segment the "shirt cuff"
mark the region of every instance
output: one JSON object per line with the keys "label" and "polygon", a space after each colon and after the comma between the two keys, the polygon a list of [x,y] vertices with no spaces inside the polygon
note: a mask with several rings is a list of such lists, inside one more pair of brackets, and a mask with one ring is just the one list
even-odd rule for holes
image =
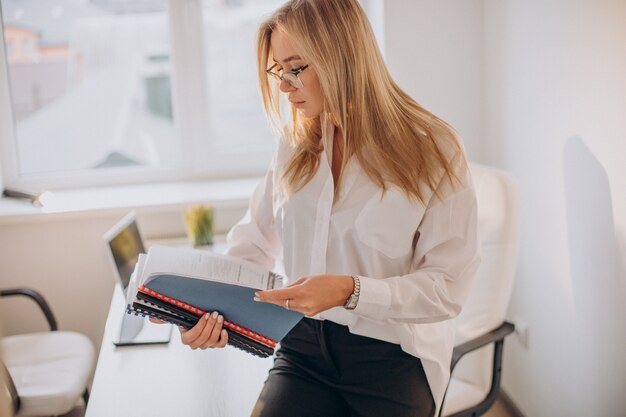
{"label": "shirt cuff", "polygon": [[358,302],[356,308],[352,311],[356,314],[373,319],[382,319],[386,316],[391,304],[391,291],[388,284],[384,280],[365,277],[358,275],[360,283],[360,293]]}

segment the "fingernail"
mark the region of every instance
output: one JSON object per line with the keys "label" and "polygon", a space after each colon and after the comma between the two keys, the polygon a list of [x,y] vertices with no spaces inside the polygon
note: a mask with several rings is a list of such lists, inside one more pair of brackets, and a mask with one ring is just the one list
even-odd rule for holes
{"label": "fingernail", "polygon": [[218,312],[216,311],[217,312],[213,312],[212,316],[215,320],[218,316]]}
{"label": "fingernail", "polygon": [[218,323],[222,323],[223,321],[223,316],[221,315],[219,315],[218,320],[217,318]]}
{"label": "fingernail", "polygon": [[259,295],[259,292],[255,292],[254,297],[255,295],[255,299],[259,297],[260,293]]}
{"label": "fingernail", "polygon": [[259,298],[255,296],[253,299],[255,301],[260,301],[260,298]]}
{"label": "fingernail", "polygon": [[210,315],[209,313],[205,313],[204,318],[206,320],[208,320]]}
{"label": "fingernail", "polygon": [[227,331],[223,329],[223,330],[221,331],[222,337],[226,337],[227,335]]}

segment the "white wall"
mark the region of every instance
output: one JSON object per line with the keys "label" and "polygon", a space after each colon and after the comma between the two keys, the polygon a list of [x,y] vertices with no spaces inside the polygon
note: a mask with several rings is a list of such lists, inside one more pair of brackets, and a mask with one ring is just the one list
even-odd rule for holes
{"label": "white wall", "polygon": [[387,64],[396,82],[419,103],[455,127],[463,139],[470,159],[477,162],[483,162],[483,145],[484,129],[482,105],[483,99],[483,77],[482,0],[420,0],[416,1],[396,0],[385,0],[385,47]]}
{"label": "white wall", "polygon": [[528,323],[528,347],[523,347],[517,337],[510,337],[505,344],[503,388],[526,416],[626,416],[626,362],[622,351],[626,346],[626,275],[625,270],[626,242],[626,2],[622,0],[548,0],[416,1],[386,0],[387,57],[394,76],[414,98],[455,125],[465,139],[470,158],[509,170],[516,177],[521,193],[521,249],[517,276],[508,317]]}
{"label": "white wall", "polygon": [[511,318],[523,318],[529,324],[529,347],[525,349],[517,343],[508,343],[505,355],[504,388],[528,416],[623,416],[626,412],[626,372],[623,350],[626,345],[624,271],[619,269],[614,224],[626,225],[626,2],[617,0],[539,1],[485,0],[486,81],[485,86],[487,160],[512,172],[518,179],[522,197],[522,239],[518,273],[510,310]]}
{"label": "white wall", "polygon": [[[23,287],[33,287],[44,295],[56,316],[60,329],[81,331],[88,335],[97,345],[100,341],[113,289],[112,270],[107,262],[106,254],[101,236],[116,220],[116,216],[101,216],[83,219],[70,216],[56,220],[52,217],[40,222],[12,223],[0,225],[0,254],[2,266],[0,281],[2,288]],[[5,334],[19,333],[27,331],[39,331],[47,328],[47,324],[35,304],[22,297],[13,297],[9,299],[3,299],[0,308]]]}
{"label": "white wall", "polygon": [[[132,208],[114,208],[112,209],[71,213],[26,215],[9,221],[0,217],[0,288],[32,287],[38,290],[45,296],[57,318],[60,329],[78,331],[86,334],[99,347],[115,281],[113,266],[109,259],[102,235]],[[141,207],[137,209],[139,226],[146,239],[158,239],[172,237],[184,237],[183,209],[189,203],[160,207]],[[21,297],[13,297],[0,302],[0,320],[5,335],[47,329],[47,324],[35,304]],[[215,219],[216,233],[223,233],[244,214],[247,205],[239,200],[231,203],[223,202],[216,204]]]}

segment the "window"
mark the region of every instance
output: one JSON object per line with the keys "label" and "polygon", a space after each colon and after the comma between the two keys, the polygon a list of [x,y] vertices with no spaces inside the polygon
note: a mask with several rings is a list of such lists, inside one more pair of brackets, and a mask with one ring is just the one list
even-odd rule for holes
{"label": "window", "polygon": [[[0,160],[5,185],[37,190],[49,188],[180,179],[190,179],[263,174],[274,148],[274,138],[262,111],[256,79],[256,32],[261,19],[282,4],[284,0],[77,0],[37,1],[33,0],[0,0],[3,41],[0,50]],[[383,0],[363,1],[367,11],[382,9],[371,6]]]}
{"label": "window", "polygon": [[262,148],[272,144],[273,140],[269,129],[262,127],[267,124],[258,92],[256,66],[256,38],[260,17],[266,16],[283,4],[285,0],[233,0],[227,1],[203,0],[203,12],[204,45],[206,65],[208,104],[208,116],[213,135],[212,140],[215,146],[233,151],[249,148]]}
{"label": "window", "polygon": [[16,0],[1,0],[2,22],[6,52],[5,56],[14,129],[12,146],[2,146],[13,151],[6,157],[14,157],[15,172],[6,173],[7,180],[65,179],[100,170],[111,172],[120,167],[141,167],[162,168],[173,167],[181,161],[181,144],[177,141],[173,119],[171,92],[170,35],[165,1],[127,2],[96,0],[90,2],[69,0],[49,2]]}

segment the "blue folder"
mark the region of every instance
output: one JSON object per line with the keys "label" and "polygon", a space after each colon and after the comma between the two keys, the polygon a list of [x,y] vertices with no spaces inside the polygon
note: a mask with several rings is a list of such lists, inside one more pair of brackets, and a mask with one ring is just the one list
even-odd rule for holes
{"label": "blue folder", "polygon": [[227,320],[278,342],[282,340],[293,327],[303,318],[303,314],[283,308],[274,304],[253,301],[256,289],[230,284],[168,274],[154,276],[145,286],[153,291],[186,303],[209,312],[218,311]]}

